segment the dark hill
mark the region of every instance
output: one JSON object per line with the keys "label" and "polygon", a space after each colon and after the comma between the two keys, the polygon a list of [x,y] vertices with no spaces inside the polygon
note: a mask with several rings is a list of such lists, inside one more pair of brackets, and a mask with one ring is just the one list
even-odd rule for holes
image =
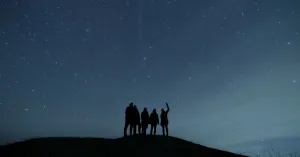
{"label": "dark hill", "polygon": [[33,139],[8,145],[2,147],[0,155],[2,157],[72,157],[114,157],[118,156],[125,157],[197,157],[195,156],[212,157],[222,156],[229,157],[240,157],[242,156],[231,153],[209,148],[176,138],[172,137],[153,136],[141,137],[137,136],[135,137],[130,137],[115,139],[87,138],[60,138],[56,137],[50,138],[43,138]]}

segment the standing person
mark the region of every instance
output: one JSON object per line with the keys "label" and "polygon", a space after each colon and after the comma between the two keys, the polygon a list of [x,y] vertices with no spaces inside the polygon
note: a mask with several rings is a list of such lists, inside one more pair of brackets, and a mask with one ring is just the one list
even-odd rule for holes
{"label": "standing person", "polygon": [[159,123],[159,119],[158,115],[155,108],[154,110],[153,108],[153,110],[150,116],[150,121],[151,127],[150,134],[152,135],[156,135],[156,128]]}
{"label": "standing person", "polygon": [[[134,129],[134,133],[132,134],[136,135],[137,134],[136,130],[137,132],[137,128],[138,130],[138,134],[140,134],[141,128],[140,118],[140,114],[138,109],[136,105],[134,105],[133,109],[134,107],[134,127],[133,125]],[[137,127],[138,125],[138,128]]]}
{"label": "standing person", "polygon": [[124,136],[127,136],[127,131],[129,125],[130,127],[130,135],[132,135],[133,123],[133,112],[134,114],[133,110],[134,112],[133,102],[131,102],[127,108],[126,106],[125,115],[125,121],[124,132]]}
{"label": "standing person", "polygon": [[165,136],[165,132],[166,132],[166,136],[168,136],[168,118],[169,106],[167,102],[166,104],[167,110],[165,111],[162,107],[161,112],[161,116],[160,114],[161,120],[161,124],[163,136]]}
{"label": "standing person", "polygon": [[144,107],[144,109],[141,114],[141,119],[142,123],[141,121],[142,125],[142,135],[146,135],[147,130],[149,122],[149,114],[146,107],[145,109]]}

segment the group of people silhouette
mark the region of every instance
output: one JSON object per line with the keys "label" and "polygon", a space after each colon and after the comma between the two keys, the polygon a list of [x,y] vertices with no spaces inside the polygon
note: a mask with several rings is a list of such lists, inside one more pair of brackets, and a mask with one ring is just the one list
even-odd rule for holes
{"label": "group of people silhouette", "polygon": [[149,124],[151,125],[150,134],[151,135],[156,135],[156,128],[160,121],[160,124],[162,128],[162,132],[163,136],[168,136],[168,118],[169,106],[167,102],[166,104],[167,110],[161,109],[160,120],[155,108],[153,110],[149,117],[149,114],[147,108],[144,108],[141,114],[140,114],[138,109],[136,105],[134,105],[132,101],[126,109],[125,114],[125,119],[124,136],[127,136],[127,131],[129,126],[130,130],[130,135],[137,135],[137,131],[139,135],[146,135]]}

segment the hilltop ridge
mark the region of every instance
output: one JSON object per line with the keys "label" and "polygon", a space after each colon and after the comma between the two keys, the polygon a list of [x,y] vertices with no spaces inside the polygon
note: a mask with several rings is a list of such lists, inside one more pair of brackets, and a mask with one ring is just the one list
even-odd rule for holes
{"label": "hilltop ridge", "polygon": [[188,157],[211,156],[218,157],[216,156],[233,157],[241,157],[243,156],[232,153],[214,149],[203,146],[174,137],[152,136],[130,136],[132,137],[127,137],[115,139],[93,138],[58,137],[40,138],[32,139],[11,144],[4,146],[0,150],[0,156],[11,157],[22,157],[26,156],[35,157],[60,157],[58,156],[67,157],[110,157],[114,156],[131,157]]}

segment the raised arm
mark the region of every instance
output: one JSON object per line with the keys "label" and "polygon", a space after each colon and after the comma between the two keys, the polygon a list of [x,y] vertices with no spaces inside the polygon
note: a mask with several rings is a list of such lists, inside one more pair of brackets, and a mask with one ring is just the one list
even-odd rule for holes
{"label": "raised arm", "polygon": [[167,109],[166,111],[168,114],[169,110],[169,106],[167,102],[166,105]]}

